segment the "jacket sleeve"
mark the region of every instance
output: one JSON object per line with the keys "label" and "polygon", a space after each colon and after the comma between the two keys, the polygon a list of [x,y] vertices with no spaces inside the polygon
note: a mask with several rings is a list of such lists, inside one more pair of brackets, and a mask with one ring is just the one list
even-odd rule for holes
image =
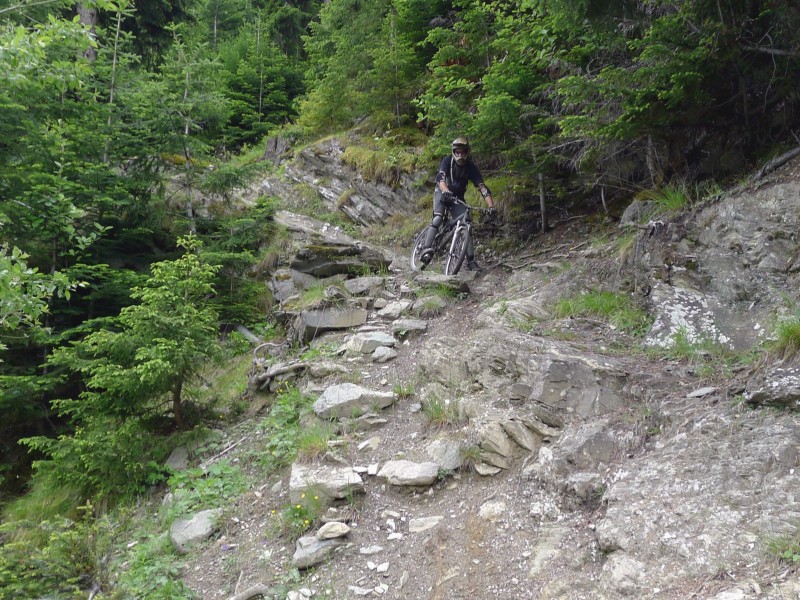
{"label": "jacket sleeve", "polygon": [[444,157],[440,164],[439,170],[435,178],[435,183],[438,185],[441,181],[445,181],[447,177],[447,173],[449,169],[449,163],[448,159],[451,157]]}
{"label": "jacket sleeve", "polygon": [[468,176],[470,180],[475,186],[479,191],[484,198],[487,196],[491,195],[491,191],[489,190],[488,186],[486,186],[481,173],[479,169],[475,163],[470,163],[470,167],[468,172]]}

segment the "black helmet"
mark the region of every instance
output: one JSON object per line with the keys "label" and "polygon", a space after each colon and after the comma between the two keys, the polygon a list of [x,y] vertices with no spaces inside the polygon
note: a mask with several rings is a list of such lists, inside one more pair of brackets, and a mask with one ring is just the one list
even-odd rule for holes
{"label": "black helmet", "polygon": [[463,165],[469,156],[470,152],[470,145],[467,139],[463,137],[458,137],[451,144],[453,158],[458,165]]}

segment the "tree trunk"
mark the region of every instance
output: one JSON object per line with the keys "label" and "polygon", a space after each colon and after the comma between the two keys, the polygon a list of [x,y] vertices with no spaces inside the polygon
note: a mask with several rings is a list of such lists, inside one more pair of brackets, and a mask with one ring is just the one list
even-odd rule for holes
{"label": "tree trunk", "polygon": [[119,44],[121,29],[122,16],[121,8],[116,15],[115,37],[114,42],[112,62],[112,66],[109,95],[109,110],[107,120],[108,137],[105,142],[103,156],[103,162],[107,163],[109,159],[110,142],[112,121],[112,115],[115,98],[117,71],[119,52]]}
{"label": "tree trunk", "polygon": [[541,172],[538,174],[539,184],[540,207],[542,218],[542,233],[546,232],[549,228],[549,226],[546,207],[543,175]]}
{"label": "tree trunk", "polygon": [[[79,3],[77,7],[77,11],[80,23],[88,28],[90,31],[92,38],[95,38],[96,27],[98,20],[98,13],[96,8],[87,5],[83,3]],[[91,61],[96,60],[96,51],[93,46],[89,46],[83,53],[84,57]]]}
{"label": "tree trunk", "polygon": [[182,403],[181,401],[183,381],[182,380],[177,383],[173,389],[172,399],[174,420],[177,428],[182,430],[184,427],[184,423],[182,411]]}

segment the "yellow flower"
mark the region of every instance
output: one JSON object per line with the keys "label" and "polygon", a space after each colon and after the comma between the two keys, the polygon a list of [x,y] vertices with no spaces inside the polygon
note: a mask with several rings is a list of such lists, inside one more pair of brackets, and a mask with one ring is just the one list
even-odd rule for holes
{"label": "yellow flower", "polygon": [[301,504],[298,504],[297,503],[296,508],[299,509],[301,508]]}
{"label": "yellow flower", "polygon": [[319,500],[319,496],[314,496],[314,500]]}
{"label": "yellow flower", "polygon": [[301,496],[301,498],[305,498],[305,493],[302,493]]}

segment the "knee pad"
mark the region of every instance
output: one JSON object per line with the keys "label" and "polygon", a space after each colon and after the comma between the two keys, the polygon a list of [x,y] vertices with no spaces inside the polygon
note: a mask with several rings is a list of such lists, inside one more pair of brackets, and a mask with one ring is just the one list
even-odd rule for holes
{"label": "knee pad", "polygon": [[443,219],[442,215],[436,214],[435,213],[431,223],[432,226],[438,229],[438,227],[442,224],[443,220]]}

